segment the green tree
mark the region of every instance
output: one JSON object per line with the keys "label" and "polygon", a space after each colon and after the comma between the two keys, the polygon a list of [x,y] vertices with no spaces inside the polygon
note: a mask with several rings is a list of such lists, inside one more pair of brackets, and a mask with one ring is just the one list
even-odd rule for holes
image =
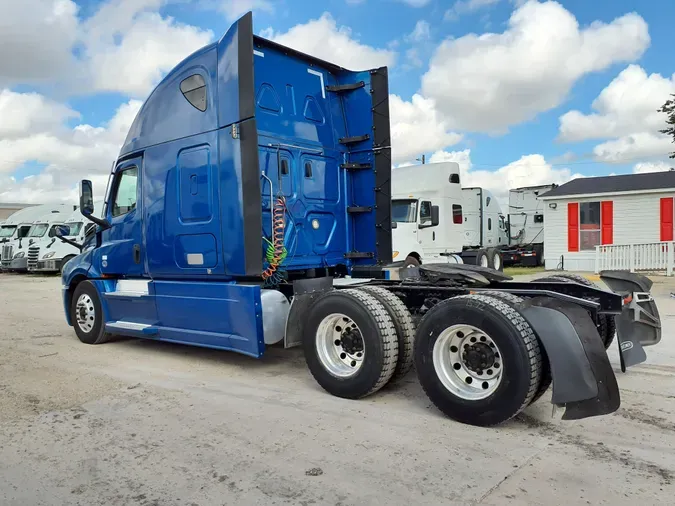
{"label": "green tree", "polygon": [[[668,127],[659,131],[664,134],[666,134],[673,138],[673,143],[675,143],[675,100],[670,97],[658,111],[666,114],[667,116],[666,122]],[[675,152],[671,152],[669,156],[671,159],[675,158]],[[675,93],[670,96],[675,98]]]}

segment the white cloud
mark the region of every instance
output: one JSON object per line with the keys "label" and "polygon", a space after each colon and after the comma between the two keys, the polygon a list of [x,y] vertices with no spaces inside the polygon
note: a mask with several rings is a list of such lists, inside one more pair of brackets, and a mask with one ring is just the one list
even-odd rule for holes
{"label": "white cloud", "polygon": [[539,113],[560,105],[575,82],[586,74],[603,70],[618,62],[632,61],[641,56],[650,43],[647,24],[638,14],[628,14],[608,23],[595,22],[582,29],[573,15],[557,2],[528,2],[516,10],[509,19],[507,30],[502,33],[470,34],[456,39],[448,38],[438,47],[422,80],[421,92],[425,97],[433,99],[453,128],[492,133],[505,131],[510,126],[532,119]]}
{"label": "white cloud", "polygon": [[665,115],[657,111],[675,90],[675,74],[667,79],[656,73],[649,75],[638,65],[630,65],[605,87],[592,104],[592,108],[595,112],[587,115],[575,110],[568,112],[560,117],[560,139],[569,142],[618,137],[644,131],[655,132],[665,127]]}
{"label": "white cloud", "polygon": [[[220,0],[219,8],[225,15],[229,21],[233,21],[250,11],[261,11],[269,13],[274,13],[274,6],[271,0]],[[352,0],[347,3],[360,3]]]}
{"label": "white cloud", "polygon": [[446,123],[439,115],[432,101],[416,94],[411,101],[405,101],[396,95],[390,95],[389,101],[392,144],[392,158],[394,163],[402,163],[413,159],[422,154],[438,150],[457,143],[461,140],[462,136],[449,130]]}
{"label": "white cloud", "polygon": [[30,133],[39,133],[49,131],[61,126],[66,120],[79,117],[78,113],[64,105],[48,99],[37,93],[18,93],[5,89],[0,91],[0,139],[8,139],[20,137]]}
{"label": "white cloud", "polygon": [[635,164],[633,168],[633,172],[638,174],[645,173],[649,173],[666,171],[671,170],[675,163],[669,163],[661,161],[657,162],[643,162]]}
{"label": "white cloud", "polygon": [[0,2],[0,88],[18,84],[46,84],[72,92],[87,93],[98,91],[115,91],[137,96],[145,96],[162,76],[186,56],[210,42],[214,35],[211,31],[176,22],[173,18],[161,16],[158,11],[163,5],[178,0],[108,0],[100,4],[95,13],[86,19],[78,18],[78,6],[72,0],[23,0]]}
{"label": "white cloud", "polygon": [[456,20],[461,14],[472,13],[479,10],[494,5],[502,0],[457,0],[451,8],[446,11],[444,16],[445,20]]}
{"label": "white cloud", "polygon": [[8,0],[0,2],[0,86],[7,86],[19,83],[33,83],[46,82],[55,77],[62,77],[72,70],[75,60],[72,54],[72,48],[76,42],[78,34],[77,4],[70,0],[25,0],[15,1]]}
{"label": "white cloud", "polygon": [[91,73],[94,89],[98,91],[115,91],[141,97],[145,97],[159,81],[162,76],[189,54],[209,43],[213,37],[213,32],[177,22],[172,17],[163,17],[157,12],[151,12],[150,9],[158,9],[166,0],[111,0],[84,24],[84,38],[86,42],[86,59]]}
{"label": "white cloud", "polygon": [[405,53],[407,65],[417,68],[422,67],[423,62],[419,54],[419,50],[415,48],[410,48]]}
{"label": "white cloud", "polygon": [[668,136],[646,132],[641,132],[628,135],[598,145],[594,147],[593,152],[596,160],[608,163],[624,163],[638,160],[642,158],[661,157],[667,154],[672,148],[672,140]]}
{"label": "white cloud", "polygon": [[406,40],[416,42],[424,41],[429,39],[431,35],[430,30],[430,25],[427,21],[419,20],[416,24],[412,32],[406,36]]}
{"label": "white cloud", "polygon": [[278,43],[353,70],[362,70],[382,66],[393,66],[396,59],[396,52],[385,49],[379,49],[361,43],[354,39],[350,28],[343,26],[338,27],[334,18],[327,11],[320,18],[311,20],[304,24],[293,26],[288,32],[282,33],[275,32],[272,28],[264,29],[261,35]]}
{"label": "white cloud", "polygon": [[[79,179],[88,178],[95,180],[95,189],[98,195],[102,194],[105,188],[105,182],[112,163],[116,159],[129,127],[141,105],[141,101],[131,100],[118,108],[115,114],[106,124],[97,127],[87,124],[81,124],[69,130],[63,125],[55,126],[40,133],[28,132],[24,136],[11,139],[6,138],[0,139],[0,151],[3,155],[0,165],[0,200],[19,200],[29,202],[42,202],[65,199],[73,192]],[[18,181],[10,175],[27,161],[34,161],[45,166],[40,174]]]}

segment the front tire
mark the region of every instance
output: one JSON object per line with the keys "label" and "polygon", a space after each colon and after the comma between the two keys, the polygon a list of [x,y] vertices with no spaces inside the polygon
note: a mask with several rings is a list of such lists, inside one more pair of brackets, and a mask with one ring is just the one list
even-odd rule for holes
{"label": "front tire", "polygon": [[332,290],[319,298],[310,308],[303,335],[303,348],[306,362],[311,373],[322,388],[334,396],[352,399],[362,398],[375,392],[384,386],[391,378],[396,368],[398,357],[398,344],[395,326],[385,306],[371,295],[357,289]]}
{"label": "front tire", "polygon": [[103,315],[100,299],[97,289],[91,281],[83,281],[76,286],[72,299],[70,311],[71,321],[74,327],[76,333],[80,341],[86,344],[101,344],[109,340],[110,334],[106,333],[104,328]]}
{"label": "front tire", "polygon": [[515,416],[529,404],[537,392],[541,380],[542,356],[538,341],[531,327],[513,306],[499,299],[483,295],[464,295],[443,301],[432,308],[420,322],[416,335],[414,354],[415,366],[419,380],[426,394],[438,409],[451,418],[463,423],[480,426],[489,426],[499,424]]}

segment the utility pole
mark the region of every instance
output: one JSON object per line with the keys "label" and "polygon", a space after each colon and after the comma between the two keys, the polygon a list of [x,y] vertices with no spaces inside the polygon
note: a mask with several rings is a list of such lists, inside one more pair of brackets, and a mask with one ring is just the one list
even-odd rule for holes
{"label": "utility pole", "polygon": [[424,154],[420,157],[422,158],[417,158],[416,161],[421,161],[422,164],[425,164],[425,156]]}

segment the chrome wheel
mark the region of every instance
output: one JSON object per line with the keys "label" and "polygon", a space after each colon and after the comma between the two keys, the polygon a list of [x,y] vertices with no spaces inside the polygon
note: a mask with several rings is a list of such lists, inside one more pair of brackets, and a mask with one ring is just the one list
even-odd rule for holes
{"label": "chrome wheel", "polygon": [[445,388],[458,397],[467,400],[479,400],[489,397],[500,386],[502,375],[502,357],[496,345],[488,335],[481,330],[471,325],[458,324],[445,329],[438,337],[433,348],[433,364],[437,376]]}
{"label": "chrome wheel", "polygon": [[91,298],[88,294],[84,293],[78,299],[76,305],[76,320],[79,327],[85,334],[91,332],[94,327],[96,314],[95,311],[94,304]]}
{"label": "chrome wheel", "polygon": [[334,376],[342,378],[347,378],[356,374],[362,367],[365,355],[364,342],[359,328],[350,318],[342,314],[335,313],[325,317],[321,322],[316,333],[316,346],[318,358],[325,369]]}
{"label": "chrome wheel", "polygon": [[501,255],[497,252],[495,252],[493,263],[494,264],[493,266],[494,270],[500,270],[501,266]]}

